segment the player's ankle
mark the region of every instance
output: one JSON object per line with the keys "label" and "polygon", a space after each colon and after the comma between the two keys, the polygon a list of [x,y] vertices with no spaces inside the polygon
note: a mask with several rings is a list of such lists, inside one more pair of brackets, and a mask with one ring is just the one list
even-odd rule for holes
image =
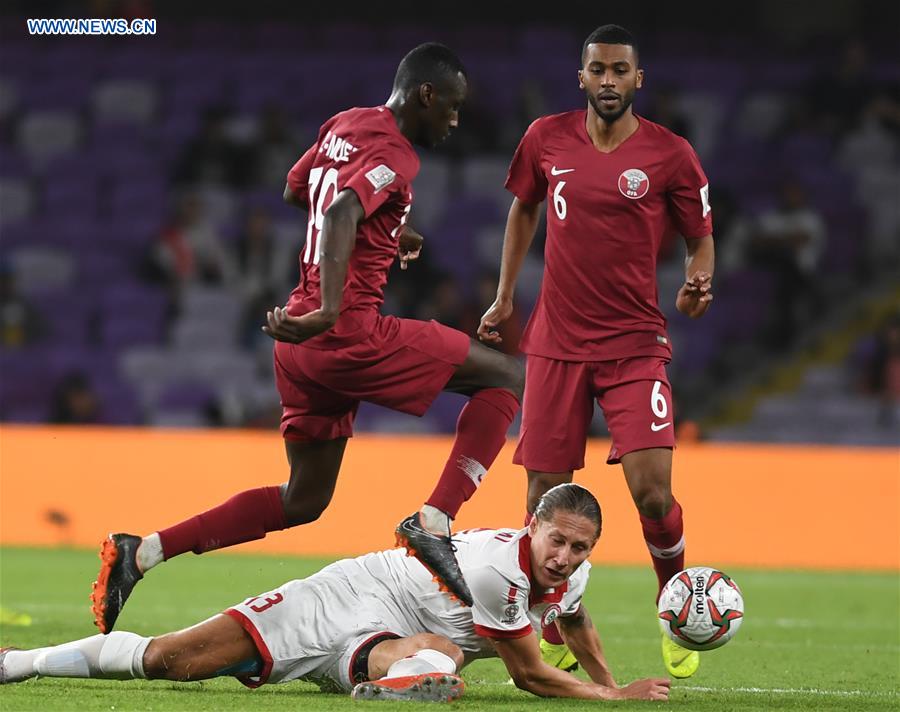
{"label": "player's ankle", "polygon": [[426,504],[419,510],[421,525],[431,533],[443,536],[449,536],[452,519],[443,511],[431,505]]}
{"label": "player's ankle", "polygon": [[155,532],[143,538],[141,543],[136,550],[136,563],[142,574],[164,561],[164,555],[159,534]]}

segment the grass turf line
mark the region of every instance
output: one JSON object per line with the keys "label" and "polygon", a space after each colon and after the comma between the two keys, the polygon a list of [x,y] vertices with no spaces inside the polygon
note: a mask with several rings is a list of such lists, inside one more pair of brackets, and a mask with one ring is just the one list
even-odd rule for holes
{"label": "grass turf line", "polygon": [[[700,672],[689,680],[674,682],[670,705],[696,712],[730,710],[896,710],[900,704],[900,580],[893,574],[750,571],[728,569],[743,589],[747,605],[747,619],[734,641],[718,651],[703,654]],[[0,692],[2,710],[245,710],[338,710],[355,704],[347,696],[322,694],[312,685],[301,683],[267,686],[251,692],[232,679],[182,684],[159,681],[43,680],[4,687]],[[138,585],[116,627],[150,636],[196,623],[233,603],[292,579],[310,575],[327,562],[321,560],[217,554],[200,557],[186,556],[163,564]],[[31,626],[0,625],[0,644],[33,647],[93,635],[88,596],[98,562],[94,552],[0,548],[0,606],[32,616]],[[595,566],[585,602],[599,630],[612,668],[620,684],[645,676],[663,676],[652,596],[655,580],[651,569]],[[596,709],[596,702],[539,699],[505,684],[506,674],[501,662],[492,660],[474,663],[462,673],[468,685],[465,697],[453,705],[461,709],[519,710]],[[615,709],[646,709],[646,703],[619,702],[602,704]],[[380,703],[379,709],[409,710],[403,703]]]}

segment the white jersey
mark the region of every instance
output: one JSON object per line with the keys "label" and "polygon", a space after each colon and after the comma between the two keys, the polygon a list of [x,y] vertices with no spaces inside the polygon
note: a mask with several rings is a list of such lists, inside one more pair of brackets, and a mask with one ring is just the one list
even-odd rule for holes
{"label": "white jersey", "polygon": [[495,654],[487,639],[522,637],[559,617],[577,612],[588,581],[590,563],[585,561],[561,587],[540,593],[531,591],[530,538],[527,528],[521,530],[505,529],[470,529],[454,535],[457,560],[474,599],[473,608],[465,607],[438,590],[429,571],[416,559],[406,556],[404,550],[393,550],[361,557],[355,561],[380,560],[391,574],[392,593],[409,611],[414,611],[426,630],[446,636],[464,650],[467,660]]}
{"label": "white jersey", "polygon": [[335,562],[307,579],[293,581],[269,593],[258,595],[226,611],[248,631],[255,641],[264,665],[262,674],[244,682],[255,685],[301,678],[345,690],[353,687],[352,671],[358,649],[375,635],[388,632],[403,638],[424,632],[446,636],[463,650],[466,662],[496,654],[489,639],[523,637],[561,616],[572,615],[578,610],[588,579],[590,564],[585,560],[562,587],[538,593],[531,590],[530,539],[527,529],[471,529],[453,535],[458,563],[473,595],[474,607],[466,607],[439,589],[428,569],[399,548]]}

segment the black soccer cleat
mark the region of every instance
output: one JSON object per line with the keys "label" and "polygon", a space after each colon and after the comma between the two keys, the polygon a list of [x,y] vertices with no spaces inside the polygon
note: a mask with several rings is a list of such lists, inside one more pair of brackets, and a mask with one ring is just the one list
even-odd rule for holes
{"label": "black soccer cleat", "polygon": [[465,605],[471,607],[473,603],[472,595],[465,581],[455,556],[455,550],[450,537],[433,534],[421,525],[420,514],[416,512],[402,521],[395,530],[397,545],[405,548],[408,556],[414,556],[434,575],[434,579],[440,589],[445,591]]}
{"label": "black soccer cleat", "polygon": [[91,599],[95,625],[105,634],[111,632],[124,605],[138,581],[142,579],[143,575],[136,562],[136,552],[142,541],[141,537],[123,533],[109,535],[104,541],[99,554],[102,564],[97,579],[93,584]]}

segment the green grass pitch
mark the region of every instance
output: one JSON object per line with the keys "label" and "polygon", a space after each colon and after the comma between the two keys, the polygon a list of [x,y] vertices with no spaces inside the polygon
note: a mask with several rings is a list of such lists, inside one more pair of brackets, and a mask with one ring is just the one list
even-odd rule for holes
{"label": "green grass pitch", "polygon": [[[774,572],[728,569],[744,590],[747,617],[736,638],[722,649],[702,654],[701,669],[692,679],[674,682],[669,706],[700,712],[707,710],[897,710],[900,706],[900,583],[897,574]],[[168,682],[41,679],[0,689],[0,710],[338,710],[360,705],[346,696],[321,694],[312,684],[270,685],[251,692],[232,679],[182,684]],[[117,627],[150,636],[193,624],[246,597],[316,571],[325,561],[224,554],[180,557],[154,570],[137,588]],[[0,549],[0,603],[5,609],[32,616],[30,626],[0,624],[0,645],[32,647],[93,635],[87,599],[98,561],[92,551]],[[655,580],[650,568],[595,567],[586,603],[601,634],[608,659],[619,682],[663,674],[652,597]],[[460,709],[525,710],[596,709],[597,702],[538,699],[504,684],[507,676],[499,660],[477,662],[463,672],[468,692],[455,706]],[[648,702],[601,703],[612,708],[647,708]],[[409,709],[403,703],[380,703],[380,709]]]}

